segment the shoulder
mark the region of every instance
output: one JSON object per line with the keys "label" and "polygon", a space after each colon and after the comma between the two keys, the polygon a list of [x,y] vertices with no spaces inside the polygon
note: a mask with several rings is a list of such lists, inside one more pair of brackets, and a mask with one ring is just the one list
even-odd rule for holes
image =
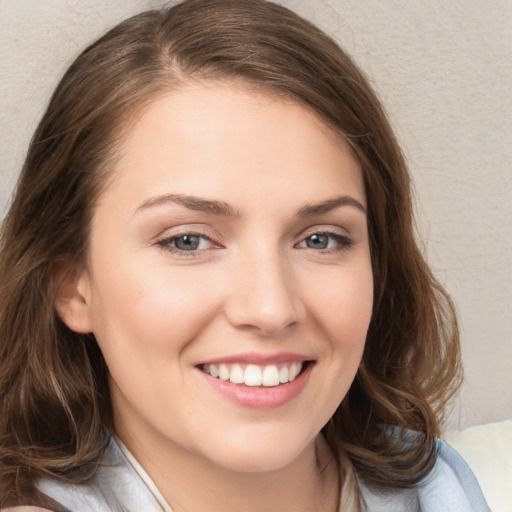
{"label": "shoulder", "polygon": [[386,491],[370,489],[361,480],[359,483],[364,505],[362,509],[366,512],[409,512],[415,510],[426,512],[448,511],[453,512],[490,512],[477,481],[471,470],[459,454],[444,441],[438,439],[437,444],[438,453],[435,465],[431,472],[418,484],[413,489],[390,490]]}
{"label": "shoulder", "polygon": [[460,455],[444,441],[437,440],[438,454],[436,463],[432,471],[423,482],[421,482],[418,489],[422,510],[439,510],[444,509],[456,512],[472,511],[477,512],[488,512],[489,510],[477,480],[469,467]]}
{"label": "shoulder", "polygon": [[[90,481],[82,484],[67,483],[51,479],[43,479],[38,482],[38,490],[61,505],[64,510],[71,512],[109,512],[116,510],[127,512],[162,512],[154,497],[126,459],[116,442],[112,438],[102,459],[98,465],[95,475]],[[42,512],[39,510],[27,510],[27,512]],[[26,512],[16,508],[13,512]]]}

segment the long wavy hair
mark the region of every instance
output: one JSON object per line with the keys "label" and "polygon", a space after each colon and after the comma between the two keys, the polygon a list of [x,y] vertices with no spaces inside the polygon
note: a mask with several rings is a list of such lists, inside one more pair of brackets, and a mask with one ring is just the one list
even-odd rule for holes
{"label": "long wavy hair", "polygon": [[[33,137],[9,211],[3,223],[0,236],[0,506],[24,494],[38,477],[47,476],[73,482],[88,480],[105,447],[107,431],[113,429],[108,370],[93,335],[72,333],[60,320],[54,308],[60,282],[57,276],[78,270],[85,260],[94,204],[110,176],[120,141],[150,101],[191,79],[238,80],[272,94],[282,95],[310,108],[348,141],[362,168],[368,204],[368,221],[375,288],[373,312],[361,365],[347,396],[323,431],[334,452],[342,446],[362,479],[370,486],[411,487],[427,474],[436,460],[435,443],[445,405],[459,384],[461,372],[457,324],[452,302],[432,274],[415,239],[410,180],[404,159],[379,101],[359,69],[342,49],[319,29],[284,7],[262,0],[185,0],[172,7],[144,12],[121,23],[83,51],[62,78]],[[391,436],[382,425],[399,426]]]}

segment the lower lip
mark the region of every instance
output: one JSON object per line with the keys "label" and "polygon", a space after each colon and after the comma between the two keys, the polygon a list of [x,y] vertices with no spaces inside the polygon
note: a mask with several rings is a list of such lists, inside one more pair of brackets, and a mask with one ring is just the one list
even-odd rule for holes
{"label": "lower lip", "polygon": [[290,382],[276,386],[268,387],[261,386],[253,387],[242,384],[235,384],[215,378],[197,369],[202,375],[206,382],[217,392],[236,404],[249,408],[264,409],[270,409],[280,407],[290,402],[302,392],[307,382],[314,364],[310,361],[304,370],[297,378]]}

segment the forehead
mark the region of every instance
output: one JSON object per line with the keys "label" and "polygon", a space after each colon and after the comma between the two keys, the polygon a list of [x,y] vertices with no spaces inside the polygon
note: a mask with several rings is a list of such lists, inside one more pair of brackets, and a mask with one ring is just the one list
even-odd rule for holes
{"label": "forehead", "polygon": [[212,195],[229,196],[236,190],[247,189],[248,183],[256,189],[285,182],[292,189],[296,186],[309,187],[311,194],[326,189],[344,181],[364,199],[361,170],[346,140],[323,122],[318,115],[296,101],[238,83],[226,82],[187,83],[159,97],[147,104],[125,132],[120,146],[119,159],[114,171],[116,183],[138,178],[140,191],[147,190],[147,194],[190,193],[191,188],[207,197]]}

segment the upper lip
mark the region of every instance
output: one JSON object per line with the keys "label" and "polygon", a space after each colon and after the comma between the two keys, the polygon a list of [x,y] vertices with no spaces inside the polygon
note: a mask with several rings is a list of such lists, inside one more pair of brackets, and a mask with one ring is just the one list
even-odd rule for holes
{"label": "upper lip", "polygon": [[236,354],[208,359],[200,362],[198,365],[207,364],[215,364],[228,363],[232,364],[236,363],[262,365],[260,366],[282,363],[304,362],[313,360],[313,358],[309,356],[301,354],[289,352],[281,352],[272,354],[252,353],[246,353]]}

